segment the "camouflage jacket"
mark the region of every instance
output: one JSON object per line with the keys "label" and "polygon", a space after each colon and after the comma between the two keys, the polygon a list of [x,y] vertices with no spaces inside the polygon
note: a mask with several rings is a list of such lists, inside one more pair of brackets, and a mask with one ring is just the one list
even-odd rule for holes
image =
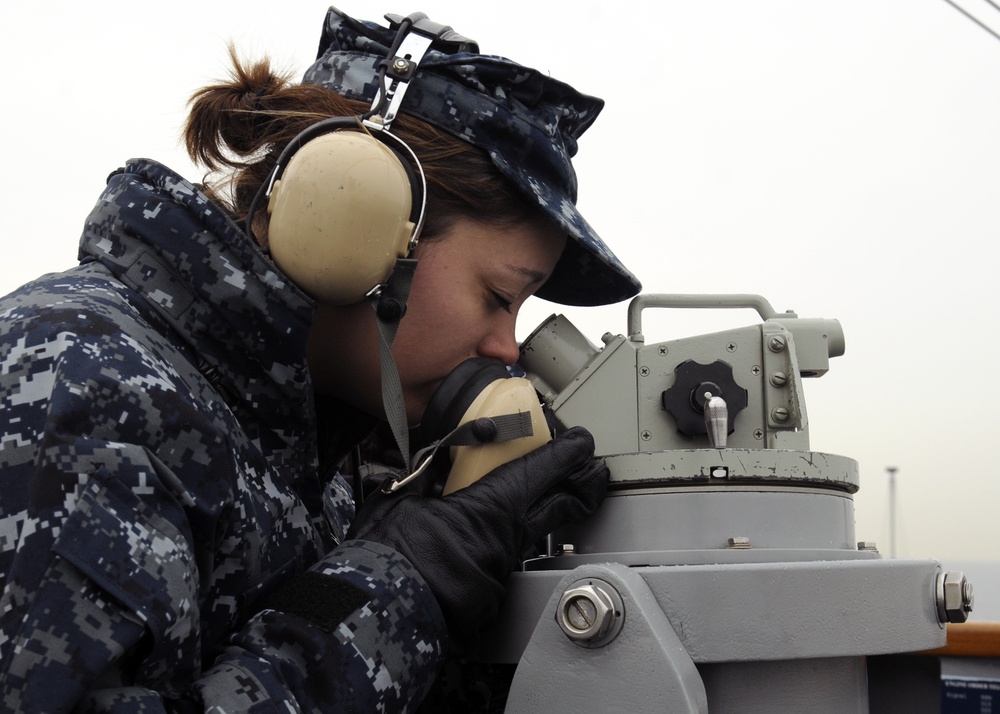
{"label": "camouflage jacket", "polygon": [[134,161],[112,175],[83,232],[78,267],[31,282],[0,301],[0,707],[0,711],[188,712],[413,711],[430,686],[443,655],[444,623],[435,599],[409,562],[380,544],[342,540],[353,511],[349,487],[339,476],[324,480],[319,476],[314,402],[303,353],[314,306],[203,192],[153,161]]}

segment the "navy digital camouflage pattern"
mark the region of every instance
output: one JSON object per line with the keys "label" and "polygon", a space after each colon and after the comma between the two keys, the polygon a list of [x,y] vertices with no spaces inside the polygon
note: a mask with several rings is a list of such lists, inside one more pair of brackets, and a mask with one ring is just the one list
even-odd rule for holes
{"label": "navy digital camouflage pattern", "polygon": [[[577,150],[577,139],[594,121],[604,105],[604,100],[581,94],[568,85],[508,59],[466,51],[444,52],[431,48],[424,57],[402,100],[401,110],[485,150],[502,173],[566,232],[570,240],[553,274],[536,294],[547,300],[570,305],[600,305],[628,299],[640,292],[641,284],[605,244],[576,208],[577,180],[571,161]],[[331,7],[327,15],[320,42],[318,60],[306,71],[303,81],[323,86],[349,98],[373,102],[379,89],[376,77],[379,63],[387,56],[396,32],[371,22],[360,22]]]}
{"label": "navy digital camouflage pattern", "polygon": [[444,656],[444,621],[429,589],[408,561],[380,544],[341,540],[354,511],[349,487],[339,476],[324,480],[319,476],[313,395],[303,356],[313,303],[283,277],[219,207],[188,182],[154,162],[135,160],[114,175],[86,223],[78,267],[31,282],[0,302],[0,712],[96,712],[383,712],[416,710]]}

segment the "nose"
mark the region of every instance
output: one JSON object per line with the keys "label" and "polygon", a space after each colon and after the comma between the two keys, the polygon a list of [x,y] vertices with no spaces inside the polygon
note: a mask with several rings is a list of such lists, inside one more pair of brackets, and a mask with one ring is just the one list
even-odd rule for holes
{"label": "nose", "polygon": [[515,363],[519,357],[519,346],[516,340],[514,327],[511,323],[509,326],[499,327],[489,332],[480,342],[477,349],[477,356],[497,359],[508,365]]}

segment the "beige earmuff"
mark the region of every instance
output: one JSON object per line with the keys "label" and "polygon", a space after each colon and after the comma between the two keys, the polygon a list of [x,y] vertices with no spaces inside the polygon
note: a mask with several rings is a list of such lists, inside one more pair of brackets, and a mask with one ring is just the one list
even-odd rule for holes
{"label": "beige earmuff", "polygon": [[530,414],[531,432],[520,438],[476,445],[452,446],[450,452],[452,467],[441,494],[445,495],[469,485],[497,467],[525,455],[548,442],[550,434],[545,417],[534,387],[528,379],[519,377],[494,380],[481,391],[458,422],[462,424],[482,418],[506,414]]}
{"label": "beige earmuff", "polygon": [[[423,445],[415,455],[416,475],[428,468],[438,453],[448,453],[447,461],[439,460],[437,466],[450,465],[446,474],[438,468],[433,478],[434,485],[444,495],[468,486],[498,466],[525,455],[549,441],[551,434],[544,411],[534,386],[527,378],[512,376],[500,361],[487,358],[471,358],[459,364],[442,382],[429,401],[419,429],[418,439]],[[399,487],[390,483],[389,491]]]}
{"label": "beige earmuff", "polygon": [[268,232],[269,250],[274,261],[301,289],[318,301],[341,305],[359,302],[372,289],[388,280],[398,257],[405,257],[412,247],[418,222],[414,215],[415,201],[423,199],[418,194],[415,199],[412,173],[391,148],[370,134],[359,131],[340,129],[311,138],[295,151],[271,187],[267,208],[270,218]]}

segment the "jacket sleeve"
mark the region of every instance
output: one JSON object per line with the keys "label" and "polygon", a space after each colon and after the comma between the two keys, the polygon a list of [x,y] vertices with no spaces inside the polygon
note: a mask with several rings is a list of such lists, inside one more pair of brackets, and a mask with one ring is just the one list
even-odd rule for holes
{"label": "jacket sleeve", "polygon": [[[259,467],[253,482],[233,480],[232,473],[250,473],[232,443],[233,429],[219,428],[205,412],[182,411],[191,401],[174,393],[178,381],[167,366],[123,342],[108,326],[104,343],[68,334],[20,344],[0,369],[0,397],[6,427],[0,450],[0,712],[392,712],[413,711],[430,686],[443,655],[444,621],[432,593],[410,563],[397,553],[377,544],[349,541],[323,555],[310,534],[312,517],[277,476],[264,478]],[[117,365],[133,362],[142,366],[127,374]],[[301,557],[303,541],[315,554]]]}
{"label": "jacket sleeve", "polygon": [[[233,650],[216,664],[201,690],[208,700],[236,691],[245,696],[239,683],[248,675],[279,693],[288,685],[274,676],[279,669],[310,679],[298,684],[298,703],[322,711],[414,711],[433,683],[442,653],[441,638],[445,628],[437,604],[405,558],[380,544],[356,541],[340,547],[303,577],[293,579],[278,596],[289,604],[283,610],[265,609],[240,634],[241,649]],[[248,655],[259,654],[259,665],[251,662]]]}
{"label": "jacket sleeve", "polygon": [[[183,503],[137,495],[117,475],[101,470],[94,474],[48,548],[44,538],[23,537],[18,559],[43,566],[40,580],[30,591],[20,589],[16,578],[9,579],[4,597],[3,654],[0,682],[2,711],[57,712],[75,710],[101,712],[211,711],[215,712],[362,711],[412,711],[431,685],[442,653],[443,619],[432,595],[408,561],[394,551],[374,543],[348,541],[325,556],[314,567],[287,580],[243,626],[229,634],[223,654],[202,665],[200,628],[205,609],[219,606],[201,598],[198,559],[182,523],[170,509],[183,510]],[[145,482],[155,490],[154,468]]]}

